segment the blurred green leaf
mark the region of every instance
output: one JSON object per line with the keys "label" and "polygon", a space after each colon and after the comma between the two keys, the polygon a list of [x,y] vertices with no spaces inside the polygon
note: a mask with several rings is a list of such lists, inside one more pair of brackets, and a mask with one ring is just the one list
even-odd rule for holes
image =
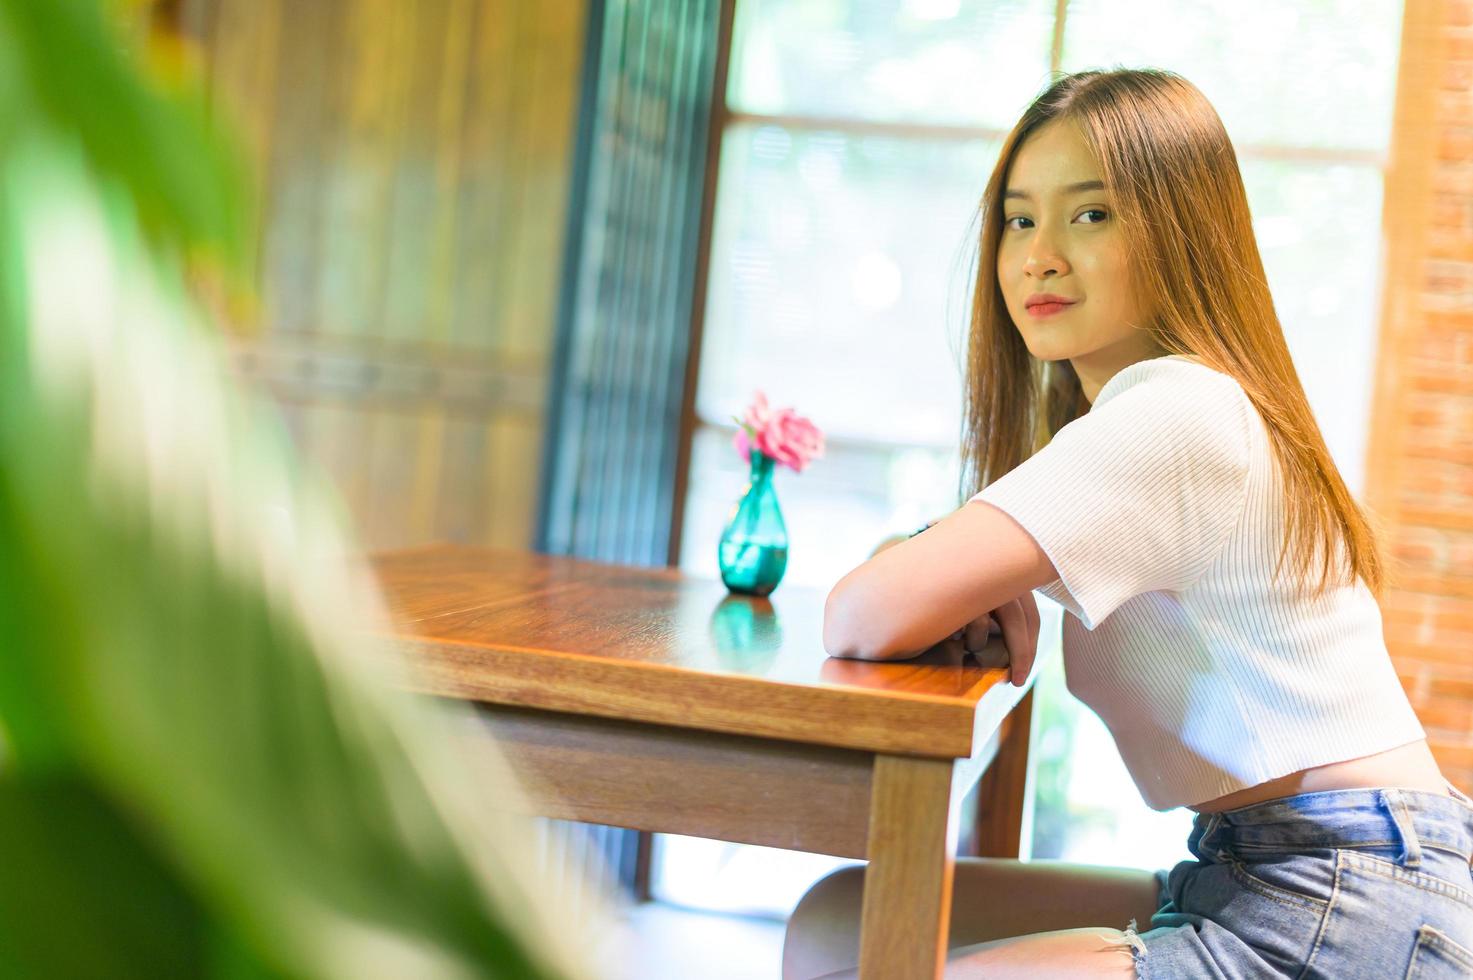
{"label": "blurred green leaf", "polygon": [[[0,976],[102,977],[144,977],[198,975],[203,965],[203,934],[208,925],[183,886],[119,818],[117,813],[83,781],[52,778],[19,779],[0,777],[0,840],[4,840],[6,860],[0,863]],[[57,924],[63,924],[67,934],[88,937],[87,942],[63,941]]]}
{"label": "blurred green leaf", "polygon": [[0,976],[17,976],[580,977],[591,971],[568,946],[596,921],[561,922],[532,866],[526,822],[506,814],[520,792],[492,744],[470,759],[449,756],[451,718],[399,692],[387,654],[373,637],[386,633],[375,593],[319,482],[292,461],[277,421],[234,387],[182,281],[178,260],[201,243],[239,252],[233,168],[198,117],[149,90],[91,3],[0,0],[0,78],[20,81],[0,94],[0,594],[0,876],[17,914],[0,905]]}
{"label": "blurred green leaf", "polygon": [[117,30],[94,0],[0,0],[0,61],[9,62],[1,72],[12,125],[41,124],[80,143],[97,178],[123,186],[154,246],[204,251],[236,267],[249,257],[249,208],[245,170],[236,141],[210,124],[203,88],[193,85],[169,91],[145,82]]}

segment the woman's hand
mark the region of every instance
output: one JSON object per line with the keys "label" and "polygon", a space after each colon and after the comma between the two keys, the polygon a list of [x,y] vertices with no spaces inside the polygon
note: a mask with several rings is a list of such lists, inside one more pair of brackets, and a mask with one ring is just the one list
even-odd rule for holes
{"label": "woman's hand", "polygon": [[[935,646],[942,649],[972,654],[981,667],[1009,668],[1011,683],[1019,687],[1025,682],[1035,662],[1040,628],[1040,617],[1034,596],[1030,591],[973,621]],[[988,647],[989,640],[1000,633],[1005,641],[1001,649],[995,643]]]}

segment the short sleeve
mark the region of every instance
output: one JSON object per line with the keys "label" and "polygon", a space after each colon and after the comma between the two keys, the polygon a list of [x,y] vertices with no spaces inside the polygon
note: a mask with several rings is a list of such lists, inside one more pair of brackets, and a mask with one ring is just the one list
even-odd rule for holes
{"label": "short sleeve", "polygon": [[988,502],[1013,517],[1036,541],[1058,571],[1060,588],[1049,591],[1091,631],[1125,601],[1148,591],[1183,590],[1198,579],[1217,557],[1244,510],[1251,449],[1248,424],[1253,407],[1234,379],[1201,365],[1178,362],[1152,367],[1139,366],[1141,377],[1058,431],[1048,445],[970,499]]}

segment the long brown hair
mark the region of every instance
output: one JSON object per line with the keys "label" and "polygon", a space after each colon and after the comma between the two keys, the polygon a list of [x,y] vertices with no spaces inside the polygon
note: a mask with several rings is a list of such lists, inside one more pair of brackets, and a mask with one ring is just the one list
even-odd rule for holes
{"label": "long brown hair", "polygon": [[1267,424],[1286,493],[1286,536],[1273,572],[1276,577],[1292,548],[1292,571],[1303,588],[1316,555],[1321,560],[1316,596],[1328,586],[1334,554],[1379,597],[1384,579],[1378,532],[1350,494],[1334,464],[1297,376],[1270,294],[1234,149],[1216,112],[1200,90],[1176,73],[1153,69],[1086,70],[1058,78],[1027,109],[1005,140],[980,205],[981,228],[968,345],[962,484],[963,500],[1026,460],[1066,424],[1090,410],[1078,377],[1068,360],[1045,362],[1031,355],[1005,307],[996,272],[1005,180],[1016,151],[1034,130],[1057,119],[1076,123],[1097,160],[1130,254],[1137,294],[1154,319],[1143,325],[1163,354],[1189,355],[1238,381]]}

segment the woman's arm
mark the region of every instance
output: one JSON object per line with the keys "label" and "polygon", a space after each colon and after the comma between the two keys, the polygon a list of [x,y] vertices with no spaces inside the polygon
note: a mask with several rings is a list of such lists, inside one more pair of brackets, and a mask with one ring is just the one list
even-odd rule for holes
{"label": "woman's arm", "polygon": [[982,501],[969,502],[922,533],[876,552],[870,559],[844,576],[832,589],[825,604],[823,639],[825,650],[833,656],[878,660],[912,657],[994,609],[1057,578],[1054,566],[1032,536],[1002,511]]}
{"label": "woman's arm", "polygon": [[877,554],[903,542],[938,523],[940,519],[929,521],[922,529],[909,533],[892,535],[882,540],[871,553],[869,557],[873,558]]}

